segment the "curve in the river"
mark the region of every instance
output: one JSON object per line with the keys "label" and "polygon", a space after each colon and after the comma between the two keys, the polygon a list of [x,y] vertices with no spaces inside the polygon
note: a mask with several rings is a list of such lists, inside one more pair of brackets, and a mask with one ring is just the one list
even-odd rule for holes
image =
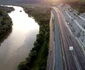
{"label": "curve in the river", "polygon": [[10,13],[8,13],[10,17],[11,18],[13,23],[12,32],[8,38],[2,43],[1,42],[0,51],[0,70],[16,70],[17,66],[19,63],[20,62],[24,60],[27,56],[30,51],[33,47],[34,41],[36,40],[36,36],[39,32],[39,26],[35,21],[34,19],[29,17],[28,14],[26,14],[22,7],[16,6],[7,6],[9,7],[13,7],[15,10]]}

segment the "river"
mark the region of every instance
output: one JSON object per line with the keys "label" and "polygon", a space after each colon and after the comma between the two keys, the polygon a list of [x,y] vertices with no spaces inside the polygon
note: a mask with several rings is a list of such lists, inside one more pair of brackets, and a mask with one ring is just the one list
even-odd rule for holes
{"label": "river", "polygon": [[26,14],[22,7],[16,6],[7,6],[9,7],[13,7],[15,10],[10,13],[8,13],[8,14],[12,20],[13,23],[12,30],[11,34],[8,36],[8,38],[3,41],[0,46],[0,70],[16,70],[17,68],[17,66],[19,63],[20,62],[24,60],[25,60],[25,59],[28,55],[28,54],[33,47],[33,45],[36,39],[36,36],[39,32],[39,26],[36,21],[32,18],[27,15],[29,14]]}

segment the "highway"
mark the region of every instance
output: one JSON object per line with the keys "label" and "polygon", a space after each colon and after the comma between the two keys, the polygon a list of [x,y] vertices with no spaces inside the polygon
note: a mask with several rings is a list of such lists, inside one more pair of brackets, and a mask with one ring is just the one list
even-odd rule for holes
{"label": "highway", "polygon": [[[80,47],[74,36],[72,35],[70,39],[71,39],[73,47],[74,47],[75,53],[80,64],[82,70],[85,70],[85,57],[83,53],[80,49]],[[78,23],[82,23],[83,21],[81,18],[82,21],[79,22],[79,20],[77,20]],[[70,13],[69,12],[69,14],[70,14]],[[69,18],[69,17],[68,16],[68,18]],[[77,19],[77,18],[76,17],[76,19]]]}
{"label": "highway", "polygon": [[[70,41],[69,43],[70,40],[69,35],[69,31],[67,34],[67,28],[64,23],[65,23],[60,13],[56,10],[54,10],[56,11],[52,13],[59,18],[58,19],[58,20],[60,28],[61,36],[62,34],[63,46],[61,47],[64,47],[65,54],[66,56],[65,55],[66,60],[66,64],[67,68],[65,69],[70,70],[77,70],[76,67],[75,63],[70,51],[69,50],[69,46],[71,46]],[[56,17],[56,19],[57,19],[57,18]]]}
{"label": "highway", "polygon": [[[66,19],[63,14],[58,8],[54,7],[51,9],[51,14],[55,16],[50,18],[52,19],[53,18],[54,18],[54,22],[51,21],[51,25],[50,28],[51,28],[50,32],[51,30],[50,35],[50,43],[51,49],[49,50],[49,54],[48,58],[49,57],[47,66],[47,70],[85,70],[85,57],[83,53],[80,48],[80,46],[77,41],[75,37],[69,28],[65,20],[66,20]],[[71,46],[73,46],[74,50],[72,51],[69,50],[70,45]],[[61,49],[63,49],[64,57],[62,57],[62,54]],[[65,66],[65,69],[62,68],[64,68],[63,66]],[[64,60],[62,63],[62,59]],[[64,65],[63,64],[64,61]]]}
{"label": "highway", "polygon": [[[61,46],[60,38],[59,27],[58,22],[57,15],[54,15],[54,36],[55,46],[54,44],[55,50],[55,66],[54,70],[63,70],[63,64],[62,66],[63,62],[62,64],[62,59]],[[53,15],[55,11],[53,9],[52,13],[53,11]]]}
{"label": "highway", "polygon": [[[73,36],[69,30],[66,25],[65,19],[62,13],[56,8],[54,8],[55,12],[53,12],[53,14],[58,16],[59,25],[60,27],[60,31],[62,35],[63,42],[64,46],[63,45],[65,52],[66,56],[66,60],[67,70],[78,70],[76,66],[76,64],[73,58],[71,51],[69,51],[69,46],[73,46],[75,53],[76,56],[79,62],[79,64],[81,68],[81,70],[85,70],[85,57],[81,50],[80,51],[80,47],[74,36]],[[56,19],[57,19],[57,18],[56,17]]]}
{"label": "highway", "polygon": [[61,51],[60,39],[60,35],[59,37],[60,34],[59,33],[59,27],[57,19],[56,21],[57,15],[56,16],[52,16],[55,14],[53,14],[54,10],[51,12],[50,25],[50,37],[49,48],[49,52],[47,64],[47,70],[63,70],[62,56]]}

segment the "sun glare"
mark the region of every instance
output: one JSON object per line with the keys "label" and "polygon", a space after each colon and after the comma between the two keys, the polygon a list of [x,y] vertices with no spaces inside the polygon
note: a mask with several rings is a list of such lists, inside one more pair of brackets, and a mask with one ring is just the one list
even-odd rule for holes
{"label": "sun glare", "polygon": [[62,2],[64,0],[49,0],[47,1],[54,2]]}
{"label": "sun glare", "polygon": [[52,0],[50,1],[57,2],[61,0],[59,0]]}

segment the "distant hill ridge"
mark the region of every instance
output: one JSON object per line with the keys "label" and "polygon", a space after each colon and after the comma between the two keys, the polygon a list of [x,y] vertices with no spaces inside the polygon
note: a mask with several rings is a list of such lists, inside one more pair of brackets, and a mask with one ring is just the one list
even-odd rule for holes
{"label": "distant hill ridge", "polygon": [[[11,3],[43,3],[47,2],[58,1],[58,0],[0,0],[0,4],[4,4]],[[65,2],[74,1],[78,1],[83,2],[81,1],[85,2],[85,0],[59,0],[60,1],[67,1]]]}
{"label": "distant hill ridge", "polygon": [[4,4],[3,3],[5,4],[8,3],[39,3],[44,1],[42,0],[0,0],[0,4]]}

